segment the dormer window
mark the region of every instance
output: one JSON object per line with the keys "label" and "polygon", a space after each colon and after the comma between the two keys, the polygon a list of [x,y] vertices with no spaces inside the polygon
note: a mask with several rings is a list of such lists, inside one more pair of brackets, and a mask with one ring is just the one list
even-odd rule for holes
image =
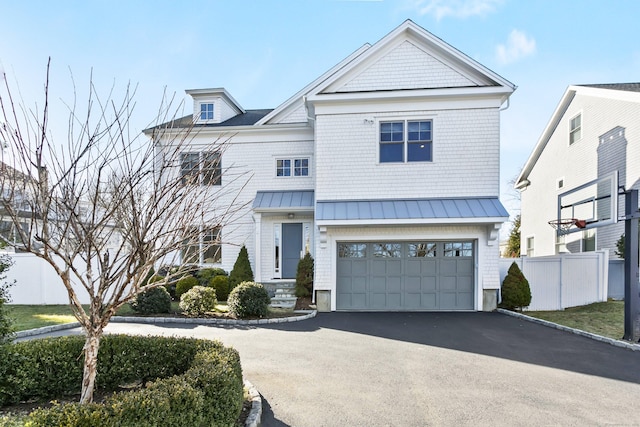
{"label": "dormer window", "polygon": [[200,120],[203,121],[209,121],[214,119],[214,103],[201,103],[200,106]]}

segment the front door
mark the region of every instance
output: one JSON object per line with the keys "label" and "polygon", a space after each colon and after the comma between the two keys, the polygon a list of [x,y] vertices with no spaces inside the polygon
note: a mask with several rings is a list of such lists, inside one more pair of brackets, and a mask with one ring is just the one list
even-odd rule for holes
{"label": "front door", "polygon": [[296,277],[297,267],[302,249],[302,223],[282,223],[282,232],[283,236],[282,243],[283,244],[282,251],[283,256],[282,263],[282,278],[292,279]]}

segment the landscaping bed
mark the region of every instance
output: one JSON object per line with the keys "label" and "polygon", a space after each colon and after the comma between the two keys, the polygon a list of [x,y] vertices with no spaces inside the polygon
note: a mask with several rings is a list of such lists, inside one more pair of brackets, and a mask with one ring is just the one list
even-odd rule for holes
{"label": "landscaping bed", "polygon": [[[235,426],[241,414],[244,400],[241,368],[238,352],[217,342],[185,338],[147,337],[133,337],[121,335],[109,335],[102,338],[98,367],[96,403],[85,405],[73,403],[80,391],[82,375],[82,350],[85,338],[79,336],[45,339],[12,344],[1,347],[3,362],[0,366],[0,406],[5,413],[24,413],[36,407],[40,407],[25,418],[32,426],[67,425],[116,426],[139,426],[152,425],[191,426],[206,425]],[[21,425],[20,418],[11,418],[0,421],[0,425]],[[58,403],[48,404],[51,399],[59,399]]]}

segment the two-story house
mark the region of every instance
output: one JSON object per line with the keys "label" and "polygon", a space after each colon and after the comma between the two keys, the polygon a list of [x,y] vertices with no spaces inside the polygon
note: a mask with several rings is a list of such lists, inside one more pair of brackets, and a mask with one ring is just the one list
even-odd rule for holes
{"label": "two-story house", "polygon": [[[294,278],[298,261],[307,250],[315,257],[314,290],[329,310],[489,310],[495,307],[499,288],[498,231],[509,215],[499,200],[500,109],[516,86],[409,20],[373,45],[366,44],[273,110],[244,110],[225,89],[187,90],[193,99],[194,114],[177,121],[178,128],[195,126],[197,132],[182,158],[182,174],[200,174],[202,185],[219,186],[220,199],[246,207],[221,229],[200,223],[203,241],[219,238],[222,244],[197,261],[231,270],[241,244],[247,247],[257,283],[275,283]],[[202,147],[214,140],[226,144],[221,155],[208,154]],[[165,142],[155,141],[159,151]]]}
{"label": "two-story house", "polygon": [[[613,176],[618,185],[627,189],[640,188],[640,87],[640,83],[573,85],[567,88],[558,105],[516,181],[515,187],[521,191],[521,251],[523,255],[534,256],[551,255],[562,252],[581,252],[610,249],[610,256],[615,257],[616,243],[624,232],[624,221],[602,226],[580,230],[564,236],[558,236],[555,230],[549,226],[548,221],[558,218],[558,197],[593,180]],[[618,215],[624,215],[624,196],[614,194],[613,198],[604,198],[592,204],[586,202],[573,211],[577,219],[590,219],[595,213],[588,210],[614,207]],[[587,188],[579,198],[587,200],[591,196],[599,196]],[[562,208],[561,216],[571,216],[571,210]],[[607,189],[607,196],[612,192]]]}

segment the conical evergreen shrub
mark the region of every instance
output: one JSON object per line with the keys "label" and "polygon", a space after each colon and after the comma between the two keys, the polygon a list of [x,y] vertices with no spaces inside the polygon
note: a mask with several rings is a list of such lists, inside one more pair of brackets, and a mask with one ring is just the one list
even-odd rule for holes
{"label": "conical evergreen shrub", "polygon": [[253,282],[254,278],[253,272],[251,266],[248,255],[248,252],[245,246],[243,245],[238,255],[238,257],[231,272],[229,276],[229,288],[230,290],[234,289],[237,285],[243,282]]}
{"label": "conical evergreen shrub", "polygon": [[314,263],[313,257],[307,252],[303,258],[299,262],[297,268],[295,291],[295,295],[298,297],[305,297],[311,295],[313,287]]}
{"label": "conical evergreen shrub", "polygon": [[501,307],[511,310],[519,309],[521,311],[523,307],[529,306],[532,298],[529,283],[520,269],[514,261],[510,267],[507,275],[502,283],[501,294]]}

